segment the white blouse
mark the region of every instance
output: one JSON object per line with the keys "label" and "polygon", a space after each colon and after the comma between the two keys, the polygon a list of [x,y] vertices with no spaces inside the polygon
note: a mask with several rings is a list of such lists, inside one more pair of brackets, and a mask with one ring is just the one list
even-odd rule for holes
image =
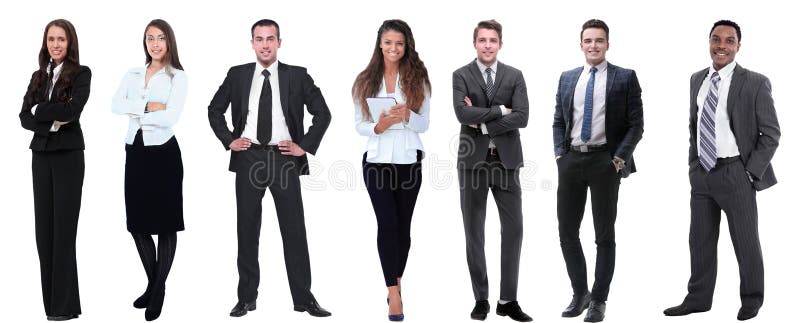
{"label": "white blouse", "polygon": [[[145,84],[146,66],[132,69],[126,73],[121,82],[118,90],[112,100],[112,113],[129,115],[129,126],[125,142],[132,145],[138,129],[142,130],[143,142],[145,146],[161,145],[167,142],[174,134],[172,127],[177,121],[183,109],[187,93],[188,81],[186,73],[180,70],[171,67],[172,78],[163,68],[150,77],[149,83]],[[166,109],[152,112],[145,112],[147,102],[158,102],[166,105]]]}
{"label": "white blouse", "polygon": [[[424,133],[429,128],[430,104],[430,91],[426,87],[422,104],[418,112],[410,111],[410,116],[408,122],[404,124],[403,129],[388,129],[379,135],[374,132],[379,116],[372,116],[374,121],[363,118],[361,103],[355,100],[355,125],[357,131],[360,135],[368,137],[366,149],[366,161],[372,163],[412,164],[417,162],[417,150],[425,151],[418,133]],[[394,94],[387,94],[385,81],[384,80],[376,97],[394,97],[398,103],[405,103],[405,97],[400,84],[399,73]]]}

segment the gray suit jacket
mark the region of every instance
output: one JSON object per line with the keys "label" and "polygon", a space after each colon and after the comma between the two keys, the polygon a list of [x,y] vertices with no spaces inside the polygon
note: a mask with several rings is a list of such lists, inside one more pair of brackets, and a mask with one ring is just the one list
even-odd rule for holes
{"label": "gray suit jacket", "polygon": [[[609,63],[607,70],[605,130],[607,143],[611,157],[617,156],[625,160],[625,167],[619,172],[623,178],[636,171],[635,163],[632,154],[643,135],[643,106],[641,98],[641,89],[635,71],[619,67]],[[573,105],[574,91],[584,67],[562,72],[557,92],[553,126],[554,156],[561,156],[570,150],[571,140],[571,133],[573,126]]]}
{"label": "gray suit jacket", "polygon": [[[771,160],[779,144],[780,130],[773,99],[771,95],[771,85],[769,79],[763,75],[746,69],[737,64],[734,70],[727,98],[727,111],[730,121],[730,127],[735,137],[742,162],[753,177],[753,187],[757,190],[762,190],[778,183],[771,164]],[[698,110],[697,99],[699,91],[703,81],[710,71],[706,68],[693,74],[690,81],[690,138],[689,161],[690,166],[699,163],[697,148],[697,116]]]}
{"label": "gray suit jacket", "polygon": [[[461,125],[457,169],[473,169],[486,161],[486,156],[489,144],[489,138],[493,140],[503,166],[507,169],[517,169],[523,166],[523,157],[519,129],[527,126],[529,111],[529,106],[526,85],[521,71],[502,63],[498,62],[497,73],[492,97],[487,97],[485,80],[474,60],[453,72],[453,103],[456,116]],[[479,129],[469,127],[470,124],[485,123],[489,134],[484,136]],[[503,116],[500,107],[501,104],[513,111],[507,115]],[[471,100],[473,106],[467,106],[464,100],[465,95]]]}

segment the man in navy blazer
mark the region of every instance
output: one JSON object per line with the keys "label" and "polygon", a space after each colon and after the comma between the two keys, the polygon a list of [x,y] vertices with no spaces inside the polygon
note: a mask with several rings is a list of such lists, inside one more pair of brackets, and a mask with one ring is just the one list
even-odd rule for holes
{"label": "man in navy blazer", "polygon": [[[330,312],[320,307],[310,290],[311,275],[299,176],[309,174],[306,153],[315,153],[331,119],[331,115],[319,88],[314,83],[305,68],[283,64],[277,61],[277,53],[281,43],[279,25],[272,20],[264,19],[252,25],[252,45],[257,57],[257,62],[232,67],[208,106],[208,117],[212,129],[227,151],[232,149],[229,170],[236,173],[238,259],[237,263],[239,272],[238,301],[229,315],[239,317],[256,308],[257,290],[260,278],[258,258],[258,244],[261,224],[262,202],[266,189],[270,190],[274,200],[283,243],[285,264],[295,311],[306,312],[313,316],[331,316]],[[312,124],[306,132],[303,121],[305,113],[304,106],[312,116]],[[229,130],[224,115],[230,105],[234,130]]]}
{"label": "man in navy blazer", "polygon": [[780,130],[771,93],[771,82],[764,75],[745,69],[734,60],[740,46],[741,29],[734,21],[720,20],[713,25],[709,37],[712,66],[694,73],[690,80],[690,123],[689,174],[691,189],[691,218],[689,239],[691,263],[691,274],[688,285],[688,294],[680,305],[663,310],[666,316],[679,316],[710,310],[717,274],[717,245],[720,227],[721,211],[725,212],[739,268],[741,307],[737,315],[737,320],[746,320],[755,317],[763,303],[764,291],[764,270],[758,230],[758,216],[755,193],[778,183],[770,162],[779,144]]}
{"label": "man in navy blazer", "polygon": [[[573,300],[562,313],[562,317],[574,317],[582,314],[585,309],[589,308],[584,322],[598,322],[604,319],[605,305],[614,271],[615,259],[615,233],[614,229],[620,180],[636,170],[632,154],[643,133],[643,114],[640,85],[634,71],[610,64],[606,61],[605,54],[609,47],[608,27],[602,20],[592,19],[583,24],[580,45],[587,63],[582,67],[563,72],[560,78],[556,100],[553,128],[554,151],[558,168],[559,180],[557,195],[557,212],[561,247],[573,289]],[[579,237],[579,229],[584,213],[588,188],[591,192],[597,254],[594,285],[590,293],[587,282],[586,263]]]}

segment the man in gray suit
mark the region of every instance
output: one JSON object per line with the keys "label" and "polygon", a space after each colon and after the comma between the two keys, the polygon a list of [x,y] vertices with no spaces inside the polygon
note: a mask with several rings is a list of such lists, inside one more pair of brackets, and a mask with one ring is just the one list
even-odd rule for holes
{"label": "man in gray suit", "polygon": [[528,322],[533,320],[520,307],[516,301],[523,226],[519,170],[523,165],[522,149],[518,129],[526,127],[528,120],[528,101],[525,81],[520,71],[497,61],[497,53],[502,47],[502,26],[493,20],[479,22],[473,33],[473,42],[478,57],[453,73],[453,100],[455,113],[461,125],[458,161],[461,206],[466,238],[467,259],[476,304],[471,314],[471,319],[484,320],[489,312],[487,271],[484,249],[484,233],[487,195],[491,189],[497,205],[501,222],[501,290],[496,312],[499,316],[508,316],[517,321]]}
{"label": "man in gray suit", "polygon": [[741,307],[737,316],[737,320],[746,320],[756,316],[763,302],[764,276],[762,256],[758,233],[756,193],[777,183],[770,161],[778,147],[780,131],[771,93],[771,82],[764,76],[741,67],[734,60],[740,46],[741,34],[740,27],[732,21],[720,20],[713,25],[709,38],[712,66],[692,75],[690,83],[690,126],[689,173],[691,188],[691,214],[690,235],[691,275],[688,285],[688,294],[680,305],[663,310],[666,316],[678,316],[707,311],[711,307],[717,272],[717,249],[721,212],[725,212],[739,267]]}
{"label": "man in gray suit", "polygon": [[[615,267],[615,225],[620,179],[636,171],[633,153],[643,133],[643,110],[640,87],[635,71],[613,65],[606,61],[605,54],[609,47],[609,29],[605,22],[594,18],[584,23],[581,30],[580,46],[585,56],[585,66],[563,72],[559,81],[553,124],[554,151],[559,175],[557,198],[557,213],[561,247],[573,291],[572,301],[562,313],[563,318],[579,316],[588,307],[585,322],[599,322],[604,319],[605,305]],[[591,293],[588,288],[586,263],[580,239],[579,229],[583,218],[587,196],[587,189],[591,190],[592,212],[597,249],[594,284]]]}

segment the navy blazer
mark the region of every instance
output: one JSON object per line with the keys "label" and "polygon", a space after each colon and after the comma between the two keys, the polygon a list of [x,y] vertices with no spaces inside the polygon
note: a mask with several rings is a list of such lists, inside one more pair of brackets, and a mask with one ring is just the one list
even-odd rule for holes
{"label": "navy blazer", "polygon": [[[315,154],[318,147],[331,119],[331,114],[319,88],[315,85],[313,80],[307,73],[305,68],[277,62],[281,104],[287,126],[292,140],[308,153]],[[227,151],[230,143],[241,136],[246,122],[251,85],[257,63],[249,63],[230,68],[225,79],[214,96],[208,108],[208,117],[212,129]],[[300,174],[305,175],[309,174],[307,155],[298,156]],[[229,170],[235,173],[239,166],[239,152],[232,151]],[[304,126],[304,111],[303,105],[312,116],[312,123],[306,133]],[[230,105],[233,127],[233,132],[229,129],[224,115]]]}
{"label": "navy blazer", "polygon": [[[625,167],[619,172],[623,178],[636,171],[633,153],[643,134],[643,107],[641,97],[641,89],[636,74],[634,70],[622,68],[609,63],[607,69],[605,132],[610,155],[620,157],[626,162]],[[554,156],[561,156],[570,150],[573,121],[573,105],[574,91],[584,67],[580,67],[575,69],[563,72],[560,78],[557,92],[553,126]]]}
{"label": "navy blazer", "polygon": [[[26,93],[19,116],[22,127],[34,133],[29,148],[34,151],[81,150],[85,148],[83,135],[79,119],[90,93],[91,73],[90,68],[81,65],[73,78],[72,86],[68,90],[66,102],[60,99],[63,95],[58,90],[57,84],[63,81],[60,77],[51,96],[45,100],[39,99],[47,97],[45,87],[34,92]],[[54,132],[49,131],[54,121],[70,122],[61,126],[58,131]],[[36,114],[31,114],[31,108],[37,104]],[[30,82],[33,82],[36,72],[34,72]]]}
{"label": "navy blazer", "polygon": [[[727,97],[727,111],[730,121],[729,125],[735,137],[740,156],[745,168],[753,177],[753,187],[757,190],[762,190],[778,183],[771,164],[771,160],[778,146],[781,133],[771,92],[771,84],[768,78],[763,75],[746,69],[737,64],[734,69]],[[697,99],[701,85],[709,71],[709,67],[693,74],[690,80],[690,120],[689,125],[690,133],[689,166],[699,165],[697,146],[697,118],[698,110]]]}

